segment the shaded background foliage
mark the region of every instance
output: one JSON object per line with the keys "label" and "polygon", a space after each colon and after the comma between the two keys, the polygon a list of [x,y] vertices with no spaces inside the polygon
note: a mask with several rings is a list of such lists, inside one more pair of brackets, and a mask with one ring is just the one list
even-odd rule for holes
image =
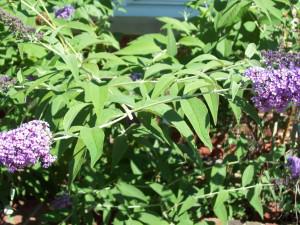
{"label": "shaded background foliage", "polygon": [[[266,220],[288,219],[299,208],[294,203],[295,192],[293,180],[286,180],[285,155],[287,150],[298,147],[297,142],[286,134],[289,130],[289,114],[258,113],[250,101],[249,80],[243,76],[245,68],[260,65],[260,51],[264,49],[279,49],[295,51],[299,50],[299,1],[273,0],[191,1],[189,5],[199,11],[199,15],[182,21],[172,18],[158,18],[164,25],[161,33],[142,35],[121,49],[119,42],[109,30],[109,19],[113,13],[111,1],[38,1],[22,0],[2,3],[1,7],[44,34],[43,40],[23,41],[21,36],[12,32],[5,24],[1,23],[0,64],[0,73],[8,75],[17,80],[17,84],[1,95],[0,110],[1,130],[5,131],[33,119],[43,119],[49,123],[54,134],[53,153],[58,156],[57,163],[47,170],[36,166],[11,174],[1,167],[0,197],[3,208],[9,204],[11,189],[16,191],[15,199],[35,199],[50,207],[40,218],[42,224],[92,224],[96,222],[102,224],[201,224],[204,217],[218,216],[224,224],[229,218]],[[56,19],[54,15],[55,7],[61,7],[71,3],[76,10],[74,15],[68,20]],[[53,209],[50,204],[57,194],[67,193],[72,204],[65,204],[65,209]]]}

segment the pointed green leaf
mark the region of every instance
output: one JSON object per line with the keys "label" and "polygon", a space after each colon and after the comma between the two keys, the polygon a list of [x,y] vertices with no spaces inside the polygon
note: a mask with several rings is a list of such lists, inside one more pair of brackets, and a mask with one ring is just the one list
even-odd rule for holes
{"label": "pointed green leaf", "polygon": [[115,138],[113,147],[112,152],[112,168],[113,168],[117,165],[124,155],[128,149],[128,144],[126,143],[127,139],[126,134],[119,136],[116,138]]}
{"label": "pointed green leaf", "polygon": [[[214,124],[217,125],[218,112],[219,106],[219,95],[215,93],[210,93],[212,94],[204,94],[203,96],[207,104],[212,116]],[[206,93],[214,90],[214,87],[210,86],[211,87],[201,87],[200,89],[202,93]]]}
{"label": "pointed green leaf", "polygon": [[152,100],[153,99],[161,95],[165,91],[166,91],[168,87],[172,84],[175,79],[175,77],[174,76],[170,76],[166,75],[159,78],[159,79],[155,86],[151,96]]}
{"label": "pointed green leaf", "polygon": [[51,106],[51,113],[52,115],[56,115],[56,113],[66,105],[68,101],[68,99],[62,94],[63,95],[58,95],[53,98]]}
{"label": "pointed green leaf", "polygon": [[148,225],[169,225],[169,223],[165,221],[160,217],[156,215],[148,213],[140,213],[139,217],[138,219],[142,222]]}
{"label": "pointed green leaf", "polygon": [[88,102],[92,102],[94,107],[95,113],[96,113],[98,117],[100,117],[105,103],[108,97],[108,90],[107,86],[99,86],[91,82],[90,82],[85,85],[85,101]]}
{"label": "pointed green leaf", "polygon": [[227,209],[225,205],[225,202],[229,200],[229,195],[227,191],[225,190],[221,190],[223,191],[220,191],[217,197],[214,205],[213,210],[216,216],[221,220],[223,225],[227,224],[228,220],[228,216]]}
{"label": "pointed green leaf", "polygon": [[[216,30],[220,28],[225,27],[231,26],[235,23],[241,20],[241,19],[248,9],[251,4],[251,1],[231,1],[233,2],[229,2],[229,3],[225,10],[217,14],[215,21],[215,28]],[[261,0],[257,0],[259,1]]]}
{"label": "pointed green leaf", "polygon": [[129,56],[136,55],[146,55],[158,52],[162,51],[161,50],[161,49],[156,43],[156,41],[158,37],[154,37],[154,36],[150,34],[148,35],[144,35],[135,40],[131,42],[130,42],[129,46],[126,47],[116,52],[116,55],[131,55]]}
{"label": "pointed green leaf", "polygon": [[101,156],[103,152],[104,133],[102,129],[96,127],[92,128],[82,127],[80,131],[80,137],[87,148],[90,154],[91,162],[91,167],[95,167],[94,166],[97,161]]}
{"label": "pointed green leaf", "polygon": [[199,38],[191,36],[188,36],[181,38],[178,43],[185,46],[194,46],[202,48],[204,48],[205,45]]}
{"label": "pointed green leaf", "polygon": [[174,110],[169,106],[165,104],[161,104],[157,106],[152,106],[147,109],[149,111],[162,117],[176,128],[183,136],[187,141],[192,142],[193,142],[193,133],[189,126],[186,123],[182,117]]}
{"label": "pointed green leaf", "polygon": [[240,89],[241,85],[241,83],[237,83],[237,82],[233,80],[231,83],[231,91],[232,99],[231,99],[233,102]]}
{"label": "pointed green leaf", "polygon": [[64,60],[67,65],[69,70],[71,71],[73,76],[76,78],[78,77],[79,73],[79,66],[80,64],[78,60],[75,55],[71,54],[67,55],[62,55],[63,60]]}
{"label": "pointed green leaf", "polygon": [[265,1],[258,0],[254,0],[255,4],[265,13],[271,23],[272,21],[270,15],[272,15],[278,19],[281,20],[283,20],[283,17],[281,11],[275,7],[274,8],[275,2],[271,0],[263,0]]}
{"label": "pointed green leaf", "polygon": [[90,104],[84,103],[82,103],[78,102],[78,103],[72,106],[69,110],[64,117],[63,122],[63,124],[64,130],[68,130],[70,127],[75,118],[82,109],[89,105]]}
{"label": "pointed green leaf", "polygon": [[168,70],[172,70],[172,66],[167,64],[159,63],[157,63],[147,68],[145,72],[145,78],[148,78],[153,75],[158,74],[159,74],[159,72]]}
{"label": "pointed green leaf", "polygon": [[259,214],[262,219],[263,217],[263,210],[262,201],[260,197],[261,192],[262,188],[260,184],[257,184],[256,186],[248,191],[246,196],[248,200],[251,205]]}
{"label": "pointed green leaf", "polygon": [[210,126],[209,117],[208,111],[205,105],[201,100],[196,98],[191,98],[193,99],[185,100],[181,100],[181,106],[185,114],[189,120],[196,132],[201,141],[208,147],[212,150],[212,145],[211,140],[209,134],[209,130]]}
{"label": "pointed green leaf", "polygon": [[255,43],[250,43],[247,47],[245,52],[245,56],[249,58],[253,58],[251,57],[256,53],[257,49],[256,51],[257,48]]}
{"label": "pointed green leaf", "polygon": [[178,214],[179,215],[180,215],[187,211],[191,208],[197,203],[197,199],[192,196],[189,196],[183,203]]}
{"label": "pointed green leaf", "polygon": [[70,170],[69,185],[74,181],[79,172],[81,167],[85,160],[85,153],[86,151],[85,146],[82,140],[80,139],[78,139],[76,145],[74,149],[72,163],[71,161]]}
{"label": "pointed green leaf", "polygon": [[167,45],[167,53],[171,56],[175,56],[177,55],[177,51],[176,40],[173,32],[170,26],[168,26],[167,31],[167,36],[168,40]]}
{"label": "pointed green leaf", "polygon": [[245,187],[252,183],[254,176],[255,169],[253,165],[248,165],[244,171],[243,173],[242,180],[242,186]]}
{"label": "pointed green leaf", "polygon": [[210,177],[210,192],[214,192],[223,188],[223,184],[225,180],[226,176],[226,166],[221,164],[217,164],[212,167]]}
{"label": "pointed green leaf", "polygon": [[146,203],[148,200],[148,199],[141,190],[134,186],[130,184],[128,184],[124,182],[119,182],[117,185],[118,190],[119,190],[122,195],[127,197],[132,198],[138,199]]}

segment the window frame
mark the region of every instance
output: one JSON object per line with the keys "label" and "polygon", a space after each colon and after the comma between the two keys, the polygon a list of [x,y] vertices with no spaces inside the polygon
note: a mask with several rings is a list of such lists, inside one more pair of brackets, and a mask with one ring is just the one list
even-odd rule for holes
{"label": "window frame", "polygon": [[188,2],[188,0],[126,0],[125,4],[128,5],[179,5],[181,6]]}

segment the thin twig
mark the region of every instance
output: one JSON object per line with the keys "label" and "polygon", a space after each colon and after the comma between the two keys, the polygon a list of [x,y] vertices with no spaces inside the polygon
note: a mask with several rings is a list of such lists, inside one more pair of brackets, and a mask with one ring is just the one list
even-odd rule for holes
{"label": "thin twig", "polygon": [[281,144],[284,144],[285,142],[286,137],[289,129],[294,120],[294,118],[296,111],[296,106],[292,106],[292,109],[290,115],[288,116],[288,120],[285,128],[284,131],[281,141]]}

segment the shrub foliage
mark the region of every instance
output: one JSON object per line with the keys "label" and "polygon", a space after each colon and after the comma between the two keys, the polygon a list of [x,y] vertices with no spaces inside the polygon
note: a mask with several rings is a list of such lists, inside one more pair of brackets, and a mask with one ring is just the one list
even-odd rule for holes
{"label": "shrub foliage", "polygon": [[[21,0],[2,2],[0,10],[0,73],[10,77],[15,82],[7,87],[0,85],[1,95],[0,110],[1,132],[13,129],[26,122],[37,119],[47,121],[54,136],[51,153],[57,156],[56,162],[48,169],[36,165],[11,173],[2,165],[0,176],[0,199],[4,209],[12,199],[11,190],[16,191],[15,198],[35,198],[48,204],[59,193],[68,193],[70,203],[67,208],[49,211],[41,216],[45,224],[92,224],[97,221],[101,224],[125,224],[129,225],[150,224],[203,224],[202,218],[217,216],[225,225],[230,218],[263,218],[270,209],[270,204],[279,203],[284,217],[298,208],[294,198],[293,186],[280,183],[286,176],[285,164],[286,142],[279,144],[275,129],[284,126],[285,119],[277,113],[271,120],[263,119],[251,102],[250,80],[243,75],[246,68],[260,65],[260,51],[264,49],[282,49],[296,51],[299,46],[299,1],[273,0],[192,1],[188,4],[200,15],[182,20],[167,17],[158,18],[163,24],[162,32],[143,35],[132,41],[125,48],[120,48],[119,39],[109,31],[109,19],[117,2],[89,0],[63,1]],[[76,10],[58,17],[58,10],[69,4]],[[287,145],[291,148],[297,147],[297,142],[291,141]],[[274,130],[270,134],[266,131],[270,126]],[[3,182],[9,178],[10,182]]]}

